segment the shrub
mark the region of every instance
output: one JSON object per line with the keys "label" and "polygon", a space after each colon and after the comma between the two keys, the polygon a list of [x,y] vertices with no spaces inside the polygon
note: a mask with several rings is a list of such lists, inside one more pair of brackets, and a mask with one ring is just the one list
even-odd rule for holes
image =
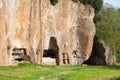
{"label": "shrub", "polygon": [[11,48],[11,46],[9,44],[7,47],[7,50],[10,50]]}
{"label": "shrub", "polygon": [[89,4],[95,9],[95,13],[98,13],[101,9],[103,5],[103,0],[78,0],[82,3],[85,4]]}

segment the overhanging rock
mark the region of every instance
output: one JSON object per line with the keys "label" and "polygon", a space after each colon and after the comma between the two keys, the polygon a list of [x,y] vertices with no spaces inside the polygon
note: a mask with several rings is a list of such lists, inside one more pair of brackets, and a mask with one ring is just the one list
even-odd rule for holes
{"label": "overhanging rock", "polygon": [[88,64],[97,65],[110,65],[115,64],[116,61],[115,54],[113,54],[111,48],[110,50],[109,46],[108,46],[104,43],[106,42],[100,41],[99,42],[97,37],[95,37],[94,42],[93,50],[90,58],[86,61],[84,63]]}

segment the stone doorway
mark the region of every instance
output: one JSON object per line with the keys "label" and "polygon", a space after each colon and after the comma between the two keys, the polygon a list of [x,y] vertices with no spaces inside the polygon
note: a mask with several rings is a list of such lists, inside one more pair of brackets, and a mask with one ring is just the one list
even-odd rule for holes
{"label": "stone doorway", "polygon": [[[57,44],[57,39],[54,37],[50,37],[49,46],[49,48],[48,49],[43,51],[43,64],[49,64],[51,63],[51,66],[52,64],[55,65],[53,64],[59,65],[59,48]],[[46,60],[49,58],[49,61]],[[50,61],[51,59],[51,62]],[[49,62],[50,63],[48,63],[48,62]]]}

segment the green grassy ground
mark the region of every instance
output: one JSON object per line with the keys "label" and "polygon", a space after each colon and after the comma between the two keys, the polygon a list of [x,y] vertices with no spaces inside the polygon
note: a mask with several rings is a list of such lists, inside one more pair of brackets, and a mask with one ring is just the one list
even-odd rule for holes
{"label": "green grassy ground", "polygon": [[119,64],[112,66],[44,66],[35,64],[27,63],[21,63],[20,65],[16,66],[10,66],[4,67],[0,67],[0,80],[120,80],[119,78],[120,76],[120,64]]}

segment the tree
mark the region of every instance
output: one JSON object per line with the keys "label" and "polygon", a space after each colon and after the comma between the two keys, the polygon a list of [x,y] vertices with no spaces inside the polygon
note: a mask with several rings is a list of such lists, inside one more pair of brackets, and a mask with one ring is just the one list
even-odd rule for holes
{"label": "tree", "polygon": [[120,14],[119,9],[109,8],[111,7],[107,8],[104,7],[100,12],[96,14],[96,21],[95,25],[96,23],[97,36],[103,40],[110,46],[114,53],[115,55],[116,51],[120,51],[119,46],[120,48],[119,40],[120,42],[120,34],[119,36],[120,32]]}
{"label": "tree", "polygon": [[89,0],[88,3],[92,5],[94,2],[94,0]]}
{"label": "tree", "polygon": [[91,0],[92,4],[91,4],[95,10],[95,13],[98,13],[102,8],[103,4],[103,0],[93,0],[95,1]]}
{"label": "tree", "polygon": [[89,4],[95,9],[95,13],[98,13],[101,9],[103,5],[103,0],[78,0],[82,3],[85,4]]}

